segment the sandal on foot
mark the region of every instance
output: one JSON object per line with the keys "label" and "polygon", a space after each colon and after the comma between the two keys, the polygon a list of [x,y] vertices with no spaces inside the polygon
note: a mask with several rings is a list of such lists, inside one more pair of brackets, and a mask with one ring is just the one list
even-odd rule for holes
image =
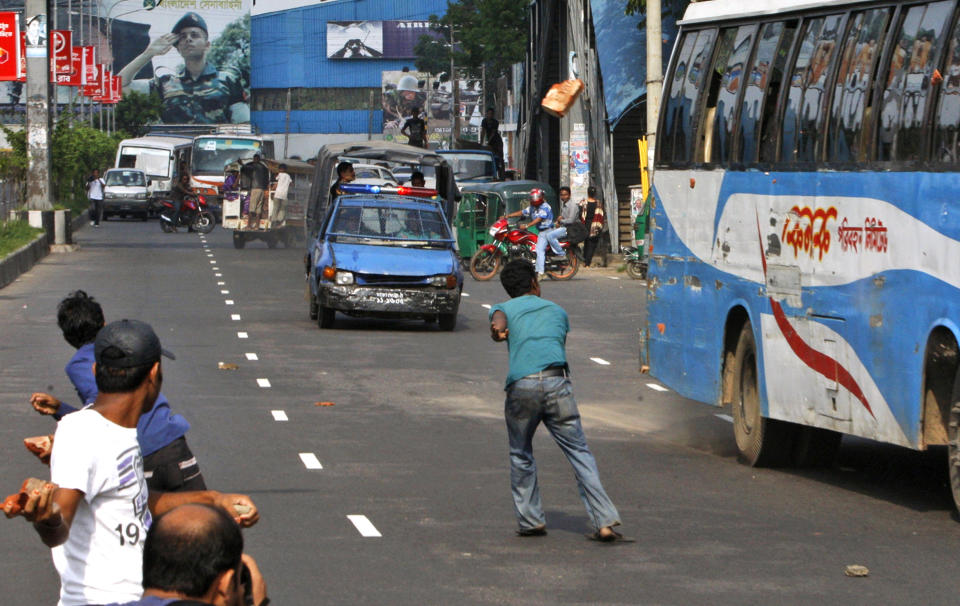
{"label": "sandal on foot", "polygon": [[585,535],[588,539],[595,541],[607,543],[620,542],[634,542],[634,540],[625,537],[621,534],[611,529],[611,534],[607,535],[601,534],[599,530]]}
{"label": "sandal on foot", "polygon": [[545,526],[536,526],[536,527],[516,529],[516,534],[521,537],[542,536],[546,535],[547,533]]}

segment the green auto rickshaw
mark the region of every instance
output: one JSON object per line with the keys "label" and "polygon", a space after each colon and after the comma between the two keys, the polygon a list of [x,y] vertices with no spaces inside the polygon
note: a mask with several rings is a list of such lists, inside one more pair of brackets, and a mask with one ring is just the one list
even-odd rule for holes
{"label": "green auto rickshaw", "polygon": [[531,180],[520,180],[466,185],[462,189],[455,222],[457,243],[461,259],[467,263],[483,244],[490,243],[491,237],[488,231],[490,227],[499,217],[522,209],[529,205],[529,194],[532,189],[539,188],[544,191],[546,200],[553,210],[555,217],[559,217],[560,210],[558,198],[554,189],[547,183]]}

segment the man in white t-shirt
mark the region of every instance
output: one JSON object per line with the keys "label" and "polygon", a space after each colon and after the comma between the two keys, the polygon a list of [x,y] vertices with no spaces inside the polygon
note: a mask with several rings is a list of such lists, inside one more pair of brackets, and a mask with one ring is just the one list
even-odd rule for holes
{"label": "man in white t-shirt", "polygon": [[105,183],[100,174],[99,169],[95,168],[87,182],[87,192],[90,205],[90,212],[91,226],[99,227],[103,212],[103,204]]}
{"label": "man in white t-shirt", "polygon": [[285,208],[289,193],[289,189],[292,182],[292,179],[287,170],[286,164],[281,164],[276,179],[276,186],[273,193],[274,208],[270,220],[272,225],[281,222],[285,219]]}
{"label": "man in white t-shirt", "polygon": [[93,405],[63,418],[57,427],[51,459],[51,482],[27,495],[21,512],[6,503],[4,511],[9,518],[20,513],[30,522],[48,547],[64,546],[54,561],[61,578],[60,606],[74,606],[128,602],[139,599],[142,593],[142,550],[151,517],[188,502],[206,503],[223,508],[243,527],[256,523],[259,514],[248,496],[207,491],[148,494],[135,427],[141,414],[151,409],[163,383],[160,356],[174,357],[162,348],[152,328],[143,322],[123,320],[109,324],[99,331],[94,346],[95,359],[94,372],[99,393]]}

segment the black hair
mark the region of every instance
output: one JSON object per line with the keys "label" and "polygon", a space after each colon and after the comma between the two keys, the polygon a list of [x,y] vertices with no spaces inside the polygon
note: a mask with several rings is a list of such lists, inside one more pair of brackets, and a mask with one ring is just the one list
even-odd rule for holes
{"label": "black hair", "polygon": [[105,323],[103,312],[99,303],[92,297],[82,290],[78,290],[71,293],[58,304],[57,313],[57,321],[66,341],[76,348],[92,342]]}
{"label": "black hair", "polygon": [[136,390],[146,379],[154,363],[154,361],[148,364],[126,368],[118,368],[107,366],[101,363],[95,365],[95,380],[99,393],[128,393]]}
{"label": "black hair", "polygon": [[597,188],[594,186],[589,186],[587,192],[588,196],[592,197],[596,196],[597,192]]}
{"label": "black hair", "polygon": [[411,173],[411,182],[416,179],[425,179],[423,172],[419,171],[415,171]]}
{"label": "black hair", "polygon": [[191,598],[199,598],[204,596],[221,573],[239,568],[243,549],[243,538],[239,527],[229,515],[219,507],[197,504],[189,507],[201,507],[208,510],[210,514],[206,519],[194,520],[185,528],[166,520],[175,509],[154,520],[146,536],[143,554],[143,588],[175,592]]}
{"label": "black hair", "polygon": [[561,186],[558,190],[558,194],[565,191],[568,193],[571,193],[571,191],[570,187],[565,186]]}
{"label": "black hair", "polygon": [[531,291],[532,281],[536,279],[536,271],[533,264],[527,260],[523,259],[514,259],[506,264],[502,271],[500,276],[501,282],[508,295],[513,298],[525,295]]}
{"label": "black hair", "polygon": [[338,176],[342,176],[345,171],[353,167],[352,163],[345,161],[343,161],[338,164],[336,168]]}
{"label": "black hair", "polygon": [[287,165],[285,164],[281,164],[280,163],[279,168],[282,171],[286,171],[287,169]]}

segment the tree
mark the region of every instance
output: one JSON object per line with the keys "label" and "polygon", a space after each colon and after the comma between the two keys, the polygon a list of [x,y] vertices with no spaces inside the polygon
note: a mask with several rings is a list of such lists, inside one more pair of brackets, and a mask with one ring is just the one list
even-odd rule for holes
{"label": "tree", "polygon": [[248,91],[250,84],[250,17],[249,13],[230,23],[212,44],[207,59],[217,70],[236,70],[240,76],[240,81],[244,89]]}
{"label": "tree", "polygon": [[480,75],[482,67],[486,66],[488,82],[507,74],[512,64],[524,61],[528,36],[527,19],[527,3],[521,0],[458,0],[449,3],[444,17],[430,16],[431,28],[441,37],[422,36],[415,47],[416,59],[415,64],[418,70],[433,73],[449,71],[450,59],[450,26],[454,27],[455,47],[453,57],[456,65],[467,70],[475,77]]}
{"label": "tree", "polygon": [[[662,18],[672,17],[676,21],[680,19],[689,3],[698,0],[661,0],[661,12]],[[641,19],[638,25],[638,29],[646,29],[646,23],[645,17],[646,11],[646,0],[626,0],[625,14],[630,15],[637,14],[641,15]]]}
{"label": "tree", "polygon": [[128,133],[134,137],[142,136],[148,132],[151,124],[159,123],[163,104],[162,99],[158,93],[146,94],[128,90],[116,107],[116,121],[118,130]]}

